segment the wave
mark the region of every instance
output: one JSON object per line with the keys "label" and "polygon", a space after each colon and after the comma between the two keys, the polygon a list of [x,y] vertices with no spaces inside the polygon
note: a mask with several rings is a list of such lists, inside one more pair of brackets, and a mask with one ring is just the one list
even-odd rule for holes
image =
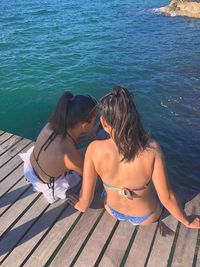
{"label": "wave", "polygon": [[152,7],[151,12],[155,14],[159,14],[160,16],[160,14],[169,16],[174,17],[178,15],[176,13],[171,11],[172,12],[165,14],[164,12],[164,8],[165,10],[166,6],[158,8],[153,8]]}
{"label": "wave", "polygon": [[152,8],[150,9],[152,13],[158,14],[162,14],[164,10],[165,6],[164,7],[154,8]]}
{"label": "wave", "polygon": [[158,14],[162,14],[165,7],[164,5],[163,7],[155,8],[136,8],[128,9],[120,10],[118,13],[118,15],[123,16],[132,16],[136,14],[143,15],[141,14],[151,13]]}

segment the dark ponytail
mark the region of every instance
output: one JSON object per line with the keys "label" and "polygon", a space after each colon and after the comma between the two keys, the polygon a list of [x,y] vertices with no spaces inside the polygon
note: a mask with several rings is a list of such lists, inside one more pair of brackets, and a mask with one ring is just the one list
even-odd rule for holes
{"label": "dark ponytail", "polygon": [[118,86],[114,88],[112,92],[101,98],[98,106],[100,115],[102,115],[114,131],[114,140],[117,146],[119,152],[123,157],[122,161],[129,161],[133,160],[139,151],[143,150],[146,146],[149,138],[143,127],[138,113],[135,105],[133,101],[131,93],[125,88]]}
{"label": "dark ponytail", "polygon": [[81,122],[89,122],[96,112],[96,107],[97,103],[95,99],[88,95],[78,95],[74,96],[73,94],[69,92],[65,92],[60,98],[58,102],[52,115],[49,120],[51,127],[55,133],[60,135],[64,138],[66,136],[67,132],[68,129],[72,128],[77,124]]}

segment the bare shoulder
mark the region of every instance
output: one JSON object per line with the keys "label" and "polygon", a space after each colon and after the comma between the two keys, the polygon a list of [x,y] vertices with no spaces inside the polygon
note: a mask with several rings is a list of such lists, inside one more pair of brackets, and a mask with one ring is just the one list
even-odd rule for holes
{"label": "bare shoulder", "polygon": [[99,156],[99,153],[105,150],[106,146],[105,142],[107,141],[105,140],[94,140],[96,141],[92,141],[89,145],[86,152],[88,156],[89,155],[93,157],[93,158],[97,156],[98,154]]}
{"label": "bare shoulder", "polygon": [[162,150],[161,147],[157,141],[153,139],[151,139],[148,141],[147,148],[147,149],[151,151],[155,154],[160,154],[160,155],[162,154]]}
{"label": "bare shoulder", "polygon": [[41,130],[37,137],[36,142],[36,146],[39,142],[40,145],[40,142],[44,142],[49,136],[50,132],[50,130],[47,126],[47,123]]}
{"label": "bare shoulder", "polygon": [[94,151],[100,147],[104,146],[104,144],[105,140],[94,140],[96,141],[92,141],[89,145],[87,149],[87,150],[92,151]]}

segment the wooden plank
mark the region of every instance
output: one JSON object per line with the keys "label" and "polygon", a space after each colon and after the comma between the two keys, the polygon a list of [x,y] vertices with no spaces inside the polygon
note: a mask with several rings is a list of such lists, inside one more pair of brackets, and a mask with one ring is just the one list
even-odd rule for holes
{"label": "wooden plank", "polygon": [[[19,156],[17,155],[14,157],[6,164],[1,168],[0,169],[0,181],[4,180],[11,172],[21,164],[23,163],[23,162]],[[27,147],[27,143],[24,148],[22,145],[22,151],[21,149],[20,154],[21,152],[25,152],[35,143],[31,142]]]}
{"label": "wooden plank", "polygon": [[[95,231],[95,226],[98,221],[98,218],[100,218],[103,211],[103,203],[100,203],[100,208],[99,206],[98,193],[97,193],[93,202],[91,206],[94,207],[89,209],[86,213],[84,213],[76,225],[73,230],[67,238],[59,251],[54,259],[51,263],[50,266],[70,266],[74,258],[79,251],[84,242],[86,242],[85,239],[90,237],[89,236],[91,235],[92,231]],[[46,252],[48,257],[48,253],[44,246],[44,251],[40,257],[40,259],[44,257],[45,260],[46,258],[46,262],[42,261],[42,265],[43,265],[48,261],[44,252]],[[51,245],[55,248],[55,244]],[[31,261],[33,262],[33,267],[35,261]],[[56,237],[58,234],[60,233],[56,233]],[[41,250],[39,253],[41,254]],[[59,232],[61,231],[60,229]],[[47,238],[50,239],[52,238]],[[35,257],[35,252],[34,255]],[[31,265],[26,265],[29,266]]]}
{"label": "wooden plank", "polygon": [[5,132],[4,133],[0,135],[0,144],[1,144],[11,137],[13,136],[13,134]]}
{"label": "wooden plank", "polygon": [[[198,229],[190,229],[181,224],[180,227],[179,235],[177,241],[173,258],[172,267],[182,267],[182,266],[186,267],[190,267],[192,266],[195,250],[198,234]],[[200,214],[200,193],[196,195],[196,197],[186,204],[185,209],[186,214],[190,214],[192,213],[198,215]]]}
{"label": "wooden plank", "polygon": [[129,254],[125,265],[127,267],[132,267],[133,265],[140,266],[145,266],[145,264],[153,239],[157,225],[157,223],[152,224],[147,226],[140,226],[137,234]]}
{"label": "wooden plank", "polygon": [[23,198],[27,195],[22,196],[23,193],[30,187],[29,194],[33,194],[33,192],[32,185],[28,184],[25,180],[25,178],[22,178],[15,186],[10,189],[10,191],[5,194],[0,200],[0,212],[1,216],[11,205],[15,203],[15,202],[19,197]]}
{"label": "wooden plank", "polygon": [[[198,251],[197,258],[196,266],[200,266],[200,247],[198,247]],[[195,267],[195,266],[194,265],[194,267]]]}
{"label": "wooden plank", "polygon": [[[54,226],[45,237],[41,242],[39,246],[37,247],[33,253],[28,259],[26,263],[23,266],[33,267],[38,266],[44,266],[66,234],[70,231],[73,226],[73,224],[77,219],[80,215],[80,213],[75,211],[72,207],[69,206],[63,213],[59,220],[58,220]],[[68,251],[65,251],[64,258],[60,259],[65,262],[65,260],[68,254]],[[56,266],[60,266],[58,265],[53,265]]]}
{"label": "wooden plank", "polygon": [[[65,200],[60,200],[51,205],[49,205],[47,210],[41,215],[37,221],[31,228],[23,237],[20,241],[16,248],[11,252],[8,258],[7,258],[2,266],[12,266],[13,262],[15,263],[15,266],[20,266],[22,262],[26,259],[27,255],[32,251],[40,240],[42,240],[46,233],[50,230],[53,223],[56,222],[57,218],[64,208],[66,208],[67,204]],[[42,211],[41,210],[39,205],[35,206],[34,204],[35,208],[35,212],[38,210]],[[27,219],[30,220],[30,218],[28,215]],[[48,239],[47,241],[47,246],[48,244]]]}
{"label": "wooden plank", "polygon": [[[103,257],[100,262],[99,267],[110,266],[108,267],[113,267],[120,266],[121,263],[131,238],[134,232],[135,228],[130,222],[120,222],[105,252],[104,253]],[[133,261],[132,263],[131,267],[132,265],[133,267]]]}
{"label": "wooden plank", "polygon": [[9,189],[19,181],[23,176],[23,165],[20,165],[19,167],[14,170],[11,174],[7,176],[7,178],[1,182],[0,191],[0,197],[1,199],[2,195],[9,191]]}
{"label": "wooden plank", "polygon": [[13,135],[13,136],[4,142],[0,145],[0,156],[2,155],[16,144],[21,140],[22,140],[22,137],[16,136]]}
{"label": "wooden plank", "polygon": [[[29,228],[33,225],[35,221],[41,213],[47,206],[48,205],[41,196],[37,200],[34,204],[34,205],[30,207],[26,213],[22,216],[8,233],[1,239],[0,244],[1,250],[0,257],[0,261],[4,261],[6,256],[15,246],[19,246],[17,244]],[[14,261],[13,261],[10,266],[13,266]],[[5,263],[1,266],[5,265]],[[18,266],[20,265],[16,265],[14,266]]]}
{"label": "wooden plank", "polygon": [[173,242],[175,235],[178,222],[175,218],[170,215],[163,220],[159,223],[161,227],[161,231],[158,231],[153,246],[150,257],[146,266],[151,267],[159,266],[160,267],[166,267],[168,262],[169,256]]}
{"label": "wooden plank", "polygon": [[86,267],[90,266],[94,266],[96,261],[108,239],[112,231],[115,226],[117,221],[106,212],[105,212],[92,235],[88,241],[82,252],[75,263],[74,266]]}
{"label": "wooden plank", "polygon": [[24,192],[20,199],[19,199],[15,202],[13,204],[6,212],[1,215],[0,234],[3,234],[10,225],[14,223],[17,217],[26,210],[26,209],[35,198],[36,198],[37,194],[38,193],[33,193],[31,186],[27,191]]}
{"label": "wooden plank", "polygon": [[27,139],[23,139],[18,143],[16,144],[0,157],[0,168],[5,164],[12,158],[18,154],[24,146],[30,144],[31,141]]}
{"label": "wooden plank", "polygon": [[5,132],[1,130],[0,131],[0,135],[4,134]]}

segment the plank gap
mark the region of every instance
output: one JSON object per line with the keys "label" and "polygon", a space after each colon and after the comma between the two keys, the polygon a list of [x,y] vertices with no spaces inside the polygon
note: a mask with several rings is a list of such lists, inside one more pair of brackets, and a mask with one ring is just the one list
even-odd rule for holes
{"label": "plank gap", "polygon": [[53,253],[47,262],[44,266],[45,267],[51,266],[50,265],[52,261],[53,261],[55,257],[58,253],[62,246],[65,242],[70,234],[73,230],[82,216],[84,214],[82,213],[81,212],[74,222],[63,238]]}
{"label": "plank gap", "polygon": [[95,229],[102,217],[105,211],[105,210],[104,208],[94,224],[87,236],[81,246],[79,250],[75,256],[69,267],[75,266],[74,265],[76,262],[79,256],[82,252],[84,248],[91,236]]}
{"label": "plank gap", "polygon": [[24,193],[31,187],[31,185],[27,187],[15,200],[15,201],[10,204],[0,215],[1,216],[12,206],[15,202],[19,200]]}
{"label": "plank gap", "polygon": [[177,225],[176,231],[172,245],[171,250],[169,254],[168,262],[167,267],[170,267],[172,264],[172,262],[175,250],[178,237],[180,229],[180,221]]}
{"label": "plank gap", "polygon": [[13,172],[23,164],[23,162],[20,162],[19,165],[18,165],[11,170],[7,175],[6,173],[6,176],[1,179],[0,182],[1,183],[3,181]]}
{"label": "plank gap", "polygon": [[25,177],[23,176],[21,176],[12,186],[3,193],[0,197],[0,199],[7,193],[20,181]]}
{"label": "plank gap", "polygon": [[20,242],[28,232],[34,225],[45,212],[49,207],[50,205],[49,203],[46,207],[40,214],[33,222],[24,233],[13,247],[5,256],[2,260],[1,259],[0,265],[6,260],[13,250],[17,247]]}
{"label": "plank gap", "polygon": [[199,251],[200,247],[200,230],[198,230],[198,233],[196,245],[194,257],[192,267],[196,267],[197,265],[197,261],[198,253],[200,253]]}
{"label": "plank gap", "polygon": [[[0,142],[0,146],[1,145],[7,141],[14,136],[13,134],[7,137],[6,138],[6,139]],[[2,135],[1,133],[0,137]]]}
{"label": "plank gap", "polygon": [[123,258],[120,264],[120,267],[124,267],[126,262],[131,249],[135,239],[137,233],[139,228],[139,226],[136,226],[130,240],[126,250]]}
{"label": "plank gap", "polygon": [[[54,226],[59,219],[69,206],[69,205],[67,202],[66,204],[62,210],[60,212],[53,222],[49,227],[47,230],[37,243],[26,257],[23,262],[22,262],[20,266],[24,266],[28,260],[34,252],[38,247],[40,244],[45,238],[50,231]],[[82,213],[81,216],[80,216],[77,218],[72,226],[74,228],[76,224],[75,223],[78,218],[82,216]],[[80,189],[80,188],[75,192],[78,193]],[[67,232],[70,232],[69,235],[73,229],[71,231],[71,227],[70,230]],[[56,252],[55,256],[57,254]]]}
{"label": "plank gap", "polygon": [[[47,230],[37,243],[30,252],[21,264],[20,267],[25,265],[25,264],[37,248],[44,239],[49,232],[53,227],[62,215],[65,210],[69,207],[69,205],[67,202],[66,205],[61,211],[50,226],[49,227]],[[74,223],[73,225],[75,224],[76,220]],[[77,220],[79,218],[75,219]]]}
{"label": "plank gap", "polygon": [[[0,156],[1,156],[10,150],[10,149],[24,139],[22,138],[24,137],[20,137],[20,138],[14,141],[13,144],[12,144],[5,149],[1,154],[0,152]],[[13,137],[12,135],[11,137]]]}
{"label": "plank gap", "polygon": [[[36,197],[25,209],[13,222],[2,234],[0,238],[0,241],[12,228],[21,218],[28,210],[38,199],[42,194],[43,193],[39,193]],[[28,187],[19,197],[27,191],[30,187]],[[1,214],[2,216],[7,210],[7,209]]]}
{"label": "plank gap", "polygon": [[97,267],[99,264],[104,254],[104,253],[106,250],[109,244],[109,243],[113,236],[120,222],[118,221],[117,221],[114,226],[108,238],[101,251],[94,265],[94,267]]}
{"label": "plank gap", "polygon": [[148,262],[151,254],[151,252],[153,248],[153,247],[156,237],[158,231],[160,226],[160,220],[156,228],[152,241],[150,246],[149,251],[147,255],[146,261],[145,262],[144,267],[147,267]]}
{"label": "plank gap", "polygon": [[6,161],[0,166],[0,168],[4,166],[5,165],[18,154],[25,148],[31,144],[32,142],[31,140],[29,143],[24,146],[18,151],[14,154]]}

